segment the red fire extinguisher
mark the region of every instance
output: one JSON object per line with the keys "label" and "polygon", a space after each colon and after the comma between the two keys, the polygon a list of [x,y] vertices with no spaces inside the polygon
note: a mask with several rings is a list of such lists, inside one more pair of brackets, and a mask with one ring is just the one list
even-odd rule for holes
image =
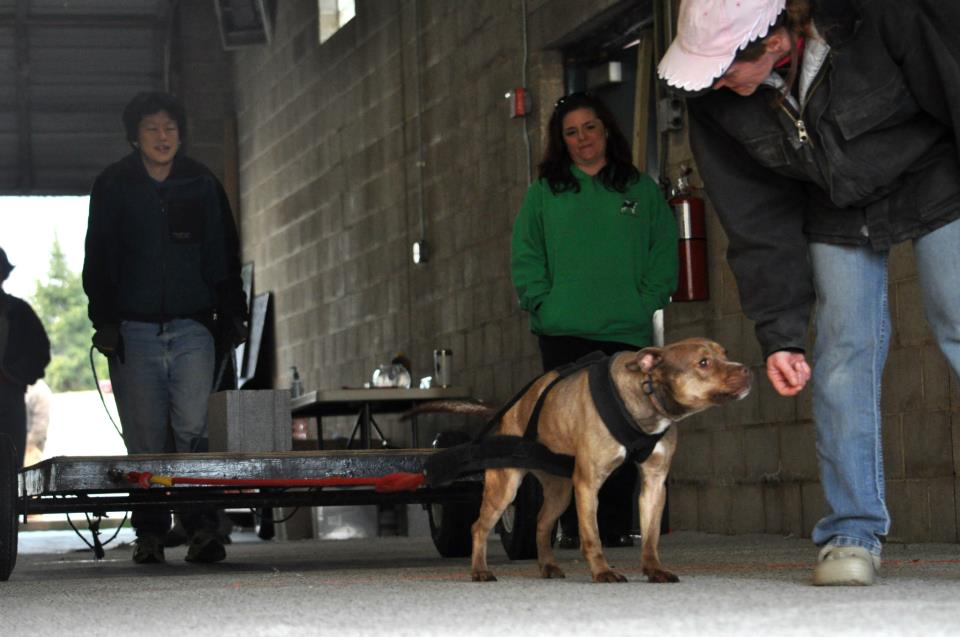
{"label": "red fire extinguisher", "polygon": [[709,299],[709,285],[707,263],[707,250],[705,209],[704,200],[694,195],[693,190],[689,183],[690,167],[685,167],[678,179],[669,202],[674,212],[678,226],[679,274],[678,288],[672,297],[672,301],[703,301]]}

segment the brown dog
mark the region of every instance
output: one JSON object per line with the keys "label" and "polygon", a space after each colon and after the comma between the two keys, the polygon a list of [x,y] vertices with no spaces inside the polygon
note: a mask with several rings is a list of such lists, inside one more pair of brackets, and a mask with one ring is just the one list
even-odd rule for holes
{"label": "brown dog", "polygon": [[[635,428],[649,434],[664,433],[647,459],[639,465],[643,484],[639,501],[643,572],[651,582],[676,582],[679,578],[662,567],[658,554],[660,523],[665,501],[665,481],[677,443],[675,422],[707,408],[745,397],[751,389],[751,372],[742,364],[729,361],[721,345],[706,339],[688,339],[659,348],[652,347],[636,352],[619,352],[610,363],[610,375]],[[551,535],[555,522],[571,501],[571,484],[576,493],[581,549],[596,582],[626,582],[626,577],[610,568],[602,553],[597,522],[598,491],[611,472],[626,460],[626,448],[610,434],[591,398],[587,370],[581,370],[559,381],[547,394],[538,423],[538,441],[556,453],[573,456],[576,462],[572,479],[533,470],[543,487],[543,504],[538,516],[536,540],[540,573],[543,578],[564,578],[551,547]],[[478,519],[472,526],[472,580],[492,582],[496,579],[486,563],[487,536],[514,497],[527,469],[510,468],[485,470],[483,498]],[[558,374],[551,371],[536,381],[503,416],[495,433],[522,436],[538,397]],[[462,410],[456,408],[456,401],[444,401],[436,410],[478,413],[476,405],[465,404]]]}

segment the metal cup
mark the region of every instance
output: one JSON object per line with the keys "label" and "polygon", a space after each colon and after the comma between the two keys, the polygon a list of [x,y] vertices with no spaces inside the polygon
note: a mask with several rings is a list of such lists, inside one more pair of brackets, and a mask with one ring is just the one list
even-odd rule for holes
{"label": "metal cup", "polygon": [[448,349],[438,349],[433,351],[434,359],[434,372],[433,379],[434,385],[442,387],[449,387],[451,384],[452,351]]}

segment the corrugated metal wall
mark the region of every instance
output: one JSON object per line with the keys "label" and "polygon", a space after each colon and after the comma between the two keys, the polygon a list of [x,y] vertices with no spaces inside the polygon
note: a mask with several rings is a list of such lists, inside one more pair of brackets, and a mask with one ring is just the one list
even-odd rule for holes
{"label": "corrugated metal wall", "polygon": [[78,3],[59,0],[0,0],[0,194],[86,194],[97,172],[127,150],[119,118],[123,106],[136,91],[163,87],[170,4],[169,0],[86,0]]}

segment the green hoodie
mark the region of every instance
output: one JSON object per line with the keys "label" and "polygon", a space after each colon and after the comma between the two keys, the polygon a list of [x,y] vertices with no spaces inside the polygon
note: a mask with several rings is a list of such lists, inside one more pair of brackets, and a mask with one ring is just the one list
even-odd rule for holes
{"label": "green hoodie", "polygon": [[547,182],[541,179],[529,187],[514,226],[511,257],[512,279],[518,294],[521,308],[530,312],[532,332],[545,335],[569,335],[594,340],[623,342],[642,347],[652,343],[652,314],[666,304],[677,286],[678,254],[676,221],[653,180],[646,175],[629,185],[624,193],[609,190],[598,180],[573,167],[572,171],[580,185],[580,192],[552,193]]}

